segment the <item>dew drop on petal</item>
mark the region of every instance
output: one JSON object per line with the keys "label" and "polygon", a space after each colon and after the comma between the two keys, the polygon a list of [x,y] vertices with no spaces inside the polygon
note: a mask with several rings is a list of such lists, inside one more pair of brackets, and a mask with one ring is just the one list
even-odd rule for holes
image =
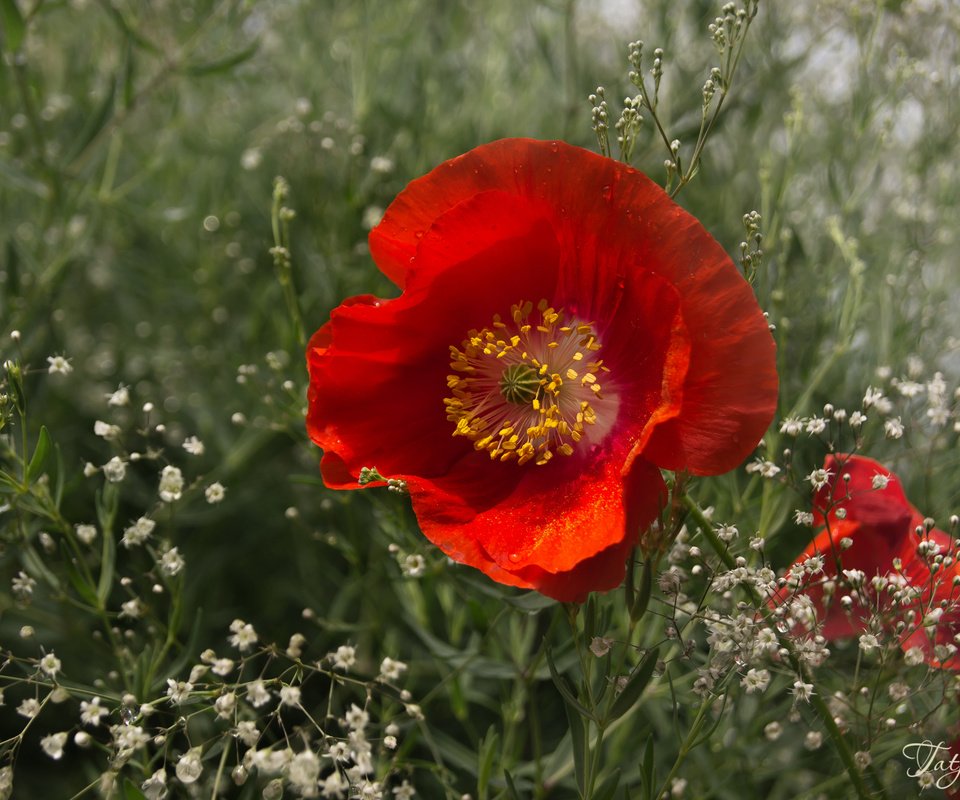
{"label": "dew drop on petal", "polygon": [[125,725],[130,725],[135,718],[136,714],[135,710],[130,706],[121,706],[120,713],[121,722]]}

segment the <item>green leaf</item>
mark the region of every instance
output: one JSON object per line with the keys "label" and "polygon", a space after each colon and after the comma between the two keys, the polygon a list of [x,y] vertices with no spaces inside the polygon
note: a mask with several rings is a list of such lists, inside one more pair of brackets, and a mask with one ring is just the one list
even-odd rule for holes
{"label": "green leaf", "polygon": [[97,596],[100,602],[100,606],[105,608],[111,590],[115,570],[116,548],[116,542],[112,530],[104,528],[102,535],[103,543],[101,557],[101,568],[97,590]]}
{"label": "green leaf", "polygon": [[15,0],[0,0],[0,19],[3,23],[3,35],[6,52],[16,53],[21,47],[26,31],[25,22]]}
{"label": "green leaf", "polygon": [[193,76],[200,76],[214,74],[226,71],[250,59],[257,51],[259,47],[259,41],[254,41],[252,44],[235,53],[222,58],[198,64],[186,65],[183,70],[187,74]]}
{"label": "green leaf", "polygon": [[499,749],[499,738],[495,726],[491,725],[479,746],[478,751],[477,794],[479,800],[486,800],[489,782],[495,757]]}
{"label": "green leaf", "polygon": [[144,794],[129,778],[125,778],[123,784],[124,800],[146,800],[146,796]]}
{"label": "green leaf", "polygon": [[59,591],[60,587],[60,582],[56,575],[48,568],[45,562],[32,545],[26,543],[22,548],[21,553],[24,565],[28,574],[41,577],[45,583],[55,591]]}
{"label": "green leaf", "polygon": [[613,797],[618,787],[621,773],[620,768],[615,768],[606,775],[594,793],[594,800],[612,800]]}
{"label": "green leaf", "polygon": [[609,723],[626,713],[638,700],[652,677],[659,653],[659,649],[655,648],[649,652],[638,666],[624,688],[616,698],[604,722]]}
{"label": "green leaf", "polygon": [[59,511],[63,495],[65,475],[64,471],[62,454],[59,445],[54,444],[54,455],[55,461],[53,469],[54,471],[54,484],[52,496],[55,508]]}
{"label": "green leaf", "polygon": [[50,195],[50,189],[46,184],[36,179],[12,163],[4,159],[0,159],[0,178],[14,187],[31,193],[42,199],[48,199]]}
{"label": "green leaf", "polygon": [[520,800],[520,796],[516,788],[515,783],[511,774],[508,769],[504,769],[504,775],[509,795],[512,800]]}
{"label": "green leaf", "polygon": [[589,710],[578,701],[568,680],[558,672],[553,657],[551,648],[547,648],[545,655],[553,682],[568,706],[577,711],[583,718],[592,719],[593,715]]}
{"label": "green leaf", "polygon": [[[174,677],[181,673],[194,659],[198,644],[202,617],[202,609],[198,608],[194,615],[193,625],[189,638],[180,655],[164,672],[161,676],[153,680],[153,685],[149,688],[150,694],[159,691],[166,683],[167,677]],[[153,664],[151,672],[155,672],[162,664]],[[170,629],[174,630],[178,625],[171,623]]]}
{"label": "green leaf", "polygon": [[644,790],[644,797],[652,800],[654,789],[654,751],[653,736],[651,733],[648,737],[644,752],[641,774],[642,783]]}
{"label": "green leaf", "polygon": [[144,49],[156,55],[162,54],[162,50],[133,28],[118,8],[114,6],[112,2],[104,3],[113,20],[129,40]]}
{"label": "green leaf", "polygon": [[68,164],[82,154],[104,128],[112,117],[114,112],[117,86],[118,81],[114,79],[109,83],[109,88],[100,104],[91,115],[82,129],[77,135],[74,145],[66,160]]}
{"label": "green leaf", "polygon": [[586,774],[587,728],[582,717],[578,715],[573,707],[565,704],[572,746],[574,763],[574,772],[580,796],[584,798],[586,791]]}
{"label": "green leaf", "polygon": [[648,606],[652,591],[652,582],[653,576],[656,566],[649,555],[642,568],[641,582],[637,592],[629,609],[630,616],[631,620],[636,621],[640,619],[646,611]]}
{"label": "green leaf", "polygon": [[94,608],[98,608],[98,601],[97,594],[78,571],[72,562],[72,554],[67,550],[63,553],[64,559],[64,566],[68,578],[82,600]]}
{"label": "green leaf", "polygon": [[19,493],[22,489],[20,483],[14,478],[1,470],[0,471],[0,491],[9,492],[14,492]]}
{"label": "green leaf", "polygon": [[26,471],[25,482],[30,484],[37,480],[43,472],[44,465],[51,450],[52,443],[48,432],[45,426],[41,426],[37,443],[32,457]]}

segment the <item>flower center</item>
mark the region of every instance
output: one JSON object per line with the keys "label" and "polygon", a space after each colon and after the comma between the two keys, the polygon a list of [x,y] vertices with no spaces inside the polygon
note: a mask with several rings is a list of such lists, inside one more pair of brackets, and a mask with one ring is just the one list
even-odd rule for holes
{"label": "flower center", "polygon": [[453,395],[444,399],[448,420],[455,424],[454,436],[464,436],[473,441],[476,449],[486,451],[492,459],[544,465],[556,454],[570,456],[589,428],[597,424],[597,405],[603,401],[598,375],[609,371],[596,356],[601,347],[591,324],[565,317],[562,310],[551,308],[546,300],[541,300],[535,308],[529,300],[511,307],[511,321],[505,322],[496,314],[490,327],[471,331],[460,347],[450,346],[451,372],[446,382]]}

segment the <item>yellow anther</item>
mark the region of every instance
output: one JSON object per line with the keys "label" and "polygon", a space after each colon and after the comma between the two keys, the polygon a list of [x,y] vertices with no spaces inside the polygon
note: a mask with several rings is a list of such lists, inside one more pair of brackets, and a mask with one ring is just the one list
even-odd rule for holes
{"label": "yellow anther", "polygon": [[599,393],[598,372],[607,370],[600,360],[587,361],[584,354],[600,349],[592,324],[571,319],[543,299],[535,305],[527,300],[511,307],[507,323],[497,314],[489,328],[471,330],[459,347],[449,347],[451,372],[446,378],[449,395],[443,400],[447,417],[454,427],[453,434],[470,439],[477,450],[486,452],[493,461],[546,464],[557,454],[571,456],[584,435],[585,425],[596,424],[597,416],[588,398]]}

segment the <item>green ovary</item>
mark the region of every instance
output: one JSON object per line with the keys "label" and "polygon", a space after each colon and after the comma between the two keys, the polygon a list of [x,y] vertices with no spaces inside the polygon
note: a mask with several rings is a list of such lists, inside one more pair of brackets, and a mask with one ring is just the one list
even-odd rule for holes
{"label": "green ovary", "polygon": [[500,381],[500,391],[505,400],[516,405],[528,405],[534,400],[542,383],[537,370],[533,367],[526,364],[515,364],[505,368]]}

